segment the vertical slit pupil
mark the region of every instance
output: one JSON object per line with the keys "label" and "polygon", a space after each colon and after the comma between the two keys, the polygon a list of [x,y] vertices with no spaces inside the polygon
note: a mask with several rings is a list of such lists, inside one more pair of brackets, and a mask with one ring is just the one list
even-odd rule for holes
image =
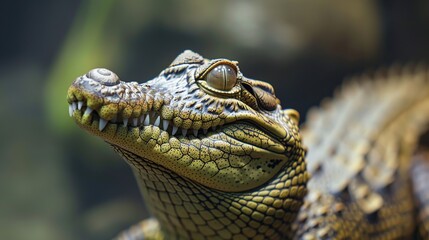
{"label": "vertical slit pupil", "polygon": [[230,90],[235,86],[237,78],[236,72],[235,71],[231,66],[227,65],[219,65],[213,69],[207,74],[206,79],[207,82],[210,86],[220,90],[226,91]]}
{"label": "vertical slit pupil", "polygon": [[223,90],[226,90],[227,88],[227,80],[228,82],[227,76],[228,78],[227,73],[228,75],[226,66],[221,66],[221,69],[223,77]]}

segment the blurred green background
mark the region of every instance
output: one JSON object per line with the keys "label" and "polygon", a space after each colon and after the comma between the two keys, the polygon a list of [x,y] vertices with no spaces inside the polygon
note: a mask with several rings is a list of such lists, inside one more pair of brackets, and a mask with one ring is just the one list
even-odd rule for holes
{"label": "blurred green background", "polygon": [[208,58],[226,57],[240,62],[240,68],[246,76],[272,83],[284,107],[297,108],[304,116],[309,107],[318,104],[323,97],[329,96],[345,77],[396,63],[429,62],[429,2],[422,0],[409,1],[391,0],[317,0],[255,1],[233,0],[212,1],[190,0],[177,1],[61,0],[40,0],[36,1],[3,1],[0,10],[1,37],[0,52],[0,104],[2,136],[0,140],[0,239],[109,239],[126,227],[148,216],[130,169],[106,144],[80,130],[68,116],[68,107],[65,99],[67,88],[76,77],[95,67],[106,67],[119,74],[122,79],[143,82],[155,76],[185,49],[191,49]]}

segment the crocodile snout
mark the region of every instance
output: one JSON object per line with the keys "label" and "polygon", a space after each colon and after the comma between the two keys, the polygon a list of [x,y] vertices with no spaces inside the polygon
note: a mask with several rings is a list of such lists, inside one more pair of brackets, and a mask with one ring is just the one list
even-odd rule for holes
{"label": "crocodile snout", "polygon": [[94,80],[95,81],[99,82],[101,84],[108,86],[112,86],[120,83],[120,80],[118,76],[113,72],[107,69],[103,68],[97,68],[90,71],[86,74],[87,77]]}

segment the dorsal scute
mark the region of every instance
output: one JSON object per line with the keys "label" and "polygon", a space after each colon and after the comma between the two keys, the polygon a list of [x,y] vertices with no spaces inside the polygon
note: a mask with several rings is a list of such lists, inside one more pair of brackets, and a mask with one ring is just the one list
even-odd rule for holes
{"label": "dorsal scute", "polygon": [[405,177],[410,163],[409,159],[415,147],[415,139],[424,131],[429,114],[429,85],[428,70],[419,68],[403,69],[392,68],[372,75],[367,75],[358,81],[354,81],[345,85],[336,95],[332,101],[325,101],[321,109],[312,112],[303,134],[304,143],[310,149],[307,158],[308,168],[312,177],[309,183],[309,191],[316,189],[321,190],[325,194],[338,197],[344,196],[358,204],[363,213],[372,214],[382,208],[386,201],[391,201],[388,194],[390,188],[396,189],[400,185],[405,183]]}

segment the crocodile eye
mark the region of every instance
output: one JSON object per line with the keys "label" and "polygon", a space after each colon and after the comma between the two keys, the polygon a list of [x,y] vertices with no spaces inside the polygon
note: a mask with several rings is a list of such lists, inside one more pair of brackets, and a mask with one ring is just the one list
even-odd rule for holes
{"label": "crocodile eye", "polygon": [[237,73],[231,66],[224,64],[221,65],[217,66],[211,70],[210,71],[206,76],[206,81],[209,86],[219,90],[226,91],[228,91],[232,89],[235,85],[237,81]]}

